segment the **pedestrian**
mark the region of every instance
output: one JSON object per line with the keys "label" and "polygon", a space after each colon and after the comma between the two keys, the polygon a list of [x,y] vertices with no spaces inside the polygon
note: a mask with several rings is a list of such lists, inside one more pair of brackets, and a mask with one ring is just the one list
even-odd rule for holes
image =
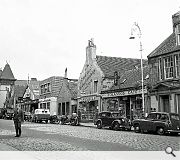
{"label": "pedestrian", "polygon": [[22,110],[21,111],[20,106],[17,106],[14,111],[14,117],[13,118],[15,127],[16,135],[15,137],[20,137],[21,135],[21,131],[22,133],[21,128],[21,123],[25,122],[24,121],[24,114]]}

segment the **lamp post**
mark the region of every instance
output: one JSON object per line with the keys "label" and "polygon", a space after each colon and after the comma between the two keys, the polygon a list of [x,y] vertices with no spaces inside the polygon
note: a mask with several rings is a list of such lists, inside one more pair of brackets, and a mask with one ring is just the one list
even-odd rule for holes
{"label": "lamp post", "polygon": [[138,30],[138,35],[137,33],[139,40],[140,44],[140,48],[139,52],[140,50],[141,60],[141,78],[142,92],[142,108],[143,114],[145,109],[144,106],[144,85],[143,70],[143,66],[142,51],[142,46],[141,37],[142,35],[141,30],[138,24],[135,22],[132,27],[131,30],[131,35],[129,39],[135,39],[134,33]]}

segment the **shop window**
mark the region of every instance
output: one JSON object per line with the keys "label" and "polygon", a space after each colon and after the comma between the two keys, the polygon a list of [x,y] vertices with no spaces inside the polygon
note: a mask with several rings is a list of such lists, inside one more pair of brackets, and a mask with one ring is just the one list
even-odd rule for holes
{"label": "shop window", "polygon": [[42,102],[40,105],[40,109],[44,108],[42,106]]}

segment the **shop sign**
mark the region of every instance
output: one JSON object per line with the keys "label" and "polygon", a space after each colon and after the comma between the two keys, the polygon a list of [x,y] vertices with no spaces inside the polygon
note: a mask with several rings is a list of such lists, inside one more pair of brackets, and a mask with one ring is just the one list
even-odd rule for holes
{"label": "shop sign", "polygon": [[79,102],[84,102],[82,101],[87,102],[93,101],[98,99],[97,98],[96,96],[95,96],[91,96],[93,97],[84,97],[80,98]]}
{"label": "shop sign", "polygon": [[[113,97],[124,96],[133,95],[142,94],[142,90],[130,90],[128,91],[115,92],[111,93],[101,94],[103,98],[109,97]],[[147,93],[147,89],[144,89],[144,93]]]}

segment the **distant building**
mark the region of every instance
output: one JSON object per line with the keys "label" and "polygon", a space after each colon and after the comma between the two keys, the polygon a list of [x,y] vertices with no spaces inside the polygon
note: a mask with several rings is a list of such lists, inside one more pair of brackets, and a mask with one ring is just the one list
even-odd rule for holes
{"label": "distant building", "polygon": [[7,63],[2,71],[0,68],[0,108],[13,108],[14,106],[14,102],[12,96],[14,92],[14,85],[16,80],[11,69],[10,65]]}
{"label": "distant building", "polygon": [[58,98],[57,97],[58,107],[58,115],[70,115],[74,112],[78,113],[77,112],[77,84],[78,80],[74,79],[69,79],[66,77],[64,77],[62,86],[61,87],[59,91]]}
{"label": "distant building", "polygon": [[151,91],[150,89],[151,99],[151,110],[170,112],[180,113],[180,12],[178,12],[172,16],[173,28],[173,33],[166,39],[153,51],[148,55],[148,61],[150,68],[150,78],[152,86]]}
{"label": "distant building", "polygon": [[[93,119],[95,112],[99,112],[102,111],[107,110],[108,106],[103,105],[101,92],[107,90],[109,90],[114,84],[114,75],[115,71],[118,74],[116,75],[120,77],[124,74],[123,73],[129,70],[137,68],[140,68],[141,62],[141,60],[139,59],[128,58],[114,57],[100,56],[96,56],[96,45],[94,45],[94,43],[92,39],[90,39],[88,45],[86,49],[86,60],[78,81],[78,110],[81,111],[82,115],[82,119],[86,119],[90,120]],[[146,65],[147,64],[147,60],[143,60],[144,65]],[[131,108],[130,107],[129,104],[127,107]]]}
{"label": "distant building", "polygon": [[51,110],[50,111],[50,114],[53,115],[55,114],[56,116],[58,113],[58,104],[57,100],[59,93],[61,87],[62,87],[64,79],[64,77],[57,76],[54,76],[50,77],[44,80],[40,81],[39,86],[40,84],[40,92],[38,108],[42,108]]}
{"label": "distant building", "polygon": [[[15,96],[17,100],[18,103],[24,111],[34,113],[34,110],[38,108],[39,98],[39,91],[40,93],[39,85],[39,81],[35,78],[31,78],[31,80],[21,81],[17,81],[15,86],[16,90],[16,96]],[[24,86],[23,84],[24,82]],[[18,84],[20,85],[17,85]]]}

